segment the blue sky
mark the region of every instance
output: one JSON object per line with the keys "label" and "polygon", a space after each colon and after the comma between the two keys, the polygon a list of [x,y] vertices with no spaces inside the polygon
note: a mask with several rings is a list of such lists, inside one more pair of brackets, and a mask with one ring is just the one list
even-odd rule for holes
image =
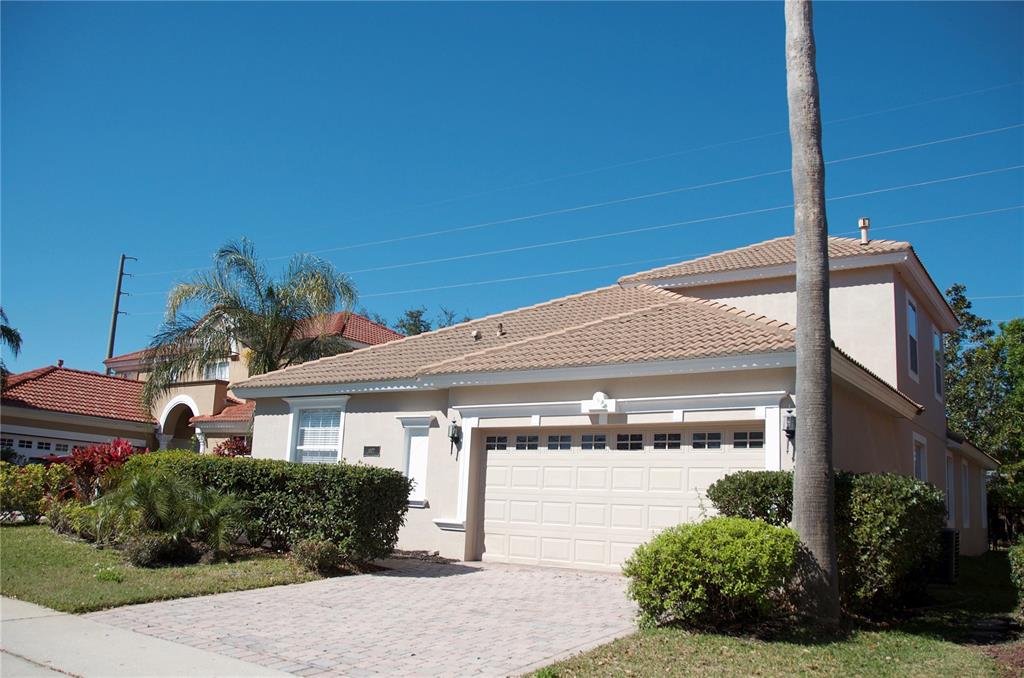
{"label": "blue sky", "polygon": [[[2,304],[25,338],[22,355],[7,365],[19,371],[65,359],[70,366],[96,370],[104,357],[117,256],[134,255],[116,349],[120,353],[144,346],[158,325],[165,292],[227,240],[247,235],[267,258],[316,249],[355,279],[365,307],[392,319],[407,307],[444,305],[475,317],[611,283],[624,273],[792,232],[792,211],[780,210],[562,245],[375,271],[366,269],[576,238],[785,205],[792,197],[788,173],[392,243],[351,247],[784,169],[789,165],[781,4],[469,4],[3,3],[2,8]],[[1024,124],[1024,3],[826,3],[815,9],[827,161]],[[976,309],[990,318],[1006,319],[1024,314],[1024,209],[881,230],[887,226],[1024,205],[1024,172],[1018,169],[830,202],[830,231],[855,231],[857,216],[871,216],[876,237],[911,240],[941,288],[960,280],[978,297]],[[1024,165],[1024,132],[1019,128],[829,165],[827,192],[833,197]],[[505,278],[521,280],[450,287]]]}

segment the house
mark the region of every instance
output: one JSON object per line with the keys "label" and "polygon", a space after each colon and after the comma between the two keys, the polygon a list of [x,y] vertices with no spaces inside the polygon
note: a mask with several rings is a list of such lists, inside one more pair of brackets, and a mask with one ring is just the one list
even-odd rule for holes
{"label": "house", "polygon": [[137,447],[143,448],[151,445],[154,420],[141,406],[141,382],[130,381],[93,372],[67,368],[60,362],[55,366],[49,366],[9,376],[2,397],[3,416],[0,425],[0,448],[10,449],[27,458],[65,455],[75,448],[125,438]]}
{"label": "house", "polygon": [[[211,450],[220,442],[232,437],[249,437],[251,429],[254,404],[235,397],[228,384],[249,378],[248,366],[244,358],[245,346],[237,345],[236,350],[222,360],[205,366],[202,372],[184,376],[154,405],[152,418],[155,424],[154,441],[160,449],[195,448],[199,451]],[[319,320],[315,331],[343,337],[354,350],[399,339],[402,335],[359,314],[340,312]],[[141,383],[147,379],[150,369],[149,350],[144,349],[104,360],[108,372],[121,379],[135,381],[141,394]]]}
{"label": "house", "polygon": [[[233,384],[233,393],[254,403],[254,456],[314,463],[344,461],[401,468],[415,483],[409,516],[399,538],[401,548],[437,550],[453,558],[613,570],[657,530],[705,515],[711,508],[704,490],[725,474],[744,469],[788,469],[801,448],[792,423],[801,416],[795,393],[795,254],[793,237],[775,239],[623,277],[616,284],[258,376]],[[923,478],[946,491],[949,526],[959,530],[962,553],[977,554],[986,550],[985,475],[997,462],[967,442],[947,432],[943,401],[941,336],[957,327],[956,318],[909,243],[869,239],[865,230],[863,239],[829,238],[835,466],[850,471],[889,471]]]}

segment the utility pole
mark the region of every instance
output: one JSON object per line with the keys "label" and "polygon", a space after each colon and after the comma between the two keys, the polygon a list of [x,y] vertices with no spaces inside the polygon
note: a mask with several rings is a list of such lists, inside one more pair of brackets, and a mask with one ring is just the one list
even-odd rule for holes
{"label": "utility pole", "polygon": [[131,277],[130,273],[126,274],[124,270],[126,260],[138,261],[136,258],[121,254],[120,258],[115,291],[106,359],[113,357],[118,316],[123,313],[119,309],[121,296],[129,293],[122,291],[122,283],[123,279],[126,275]]}

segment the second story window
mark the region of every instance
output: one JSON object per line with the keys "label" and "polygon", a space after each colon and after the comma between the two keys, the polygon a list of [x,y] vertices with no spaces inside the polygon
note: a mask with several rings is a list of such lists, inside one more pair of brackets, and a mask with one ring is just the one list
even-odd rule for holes
{"label": "second story window", "polygon": [[907,322],[908,344],[908,365],[911,376],[917,381],[919,373],[918,317],[916,303],[908,296],[907,301]]}
{"label": "second story window", "polygon": [[933,339],[934,383],[934,392],[937,399],[941,400],[943,396],[943,377],[944,355],[942,338],[942,334],[938,330],[933,328],[932,333]]}
{"label": "second story window", "polygon": [[227,360],[221,360],[216,362],[208,363],[205,367],[203,376],[204,380],[217,380],[228,381],[229,361]]}

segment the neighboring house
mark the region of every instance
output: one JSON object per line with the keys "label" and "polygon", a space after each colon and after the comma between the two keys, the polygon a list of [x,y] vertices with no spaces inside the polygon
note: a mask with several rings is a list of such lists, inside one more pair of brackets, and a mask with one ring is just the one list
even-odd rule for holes
{"label": "neighboring house", "polygon": [[141,384],[97,373],[68,368],[59,364],[9,376],[2,397],[2,419],[0,423],[0,447],[12,449],[25,458],[66,455],[76,447],[108,442],[116,438],[125,438],[137,447],[143,448],[152,445],[154,419],[140,407]]}
{"label": "neighboring house", "polygon": [[[789,469],[801,446],[789,426],[801,413],[795,401],[795,259],[793,238],[781,238],[625,277],[614,285],[234,382],[234,393],[255,404],[253,455],[305,462],[355,462],[399,468],[416,482],[399,547],[436,550],[450,557],[613,570],[656,531],[711,512],[704,490],[723,475],[742,469]],[[835,465],[851,471],[890,471],[925,478],[947,492],[950,526],[960,529],[962,552],[974,555],[987,549],[984,471],[995,468],[995,461],[963,440],[947,435],[943,404],[941,334],[957,327],[956,318],[908,243],[864,240],[830,238]]]}
{"label": "neighboring house", "polygon": [[[249,437],[252,423],[253,405],[235,397],[228,385],[250,377],[244,356],[245,346],[237,346],[237,350],[223,360],[207,365],[202,372],[183,377],[153,406],[153,416],[156,424],[155,439],[160,449],[194,448],[201,452],[211,450],[221,441],[235,436]],[[341,312],[327,318],[325,333],[342,336],[354,350],[402,338],[401,334],[357,314]],[[150,351],[146,349],[106,359],[104,363],[110,373],[125,380],[133,380],[140,385],[148,376]]]}

